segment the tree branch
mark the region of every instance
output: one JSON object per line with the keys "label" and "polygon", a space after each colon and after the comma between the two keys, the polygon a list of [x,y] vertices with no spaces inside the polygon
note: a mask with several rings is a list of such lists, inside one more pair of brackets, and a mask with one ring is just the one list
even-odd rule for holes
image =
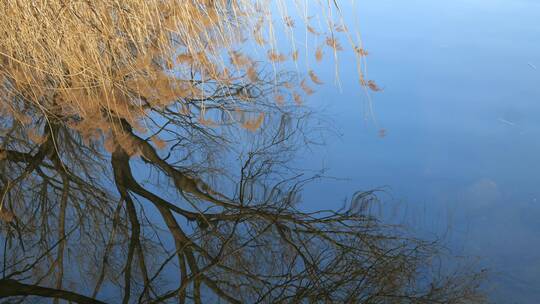
{"label": "tree branch", "polygon": [[0,298],[16,296],[37,296],[51,298],[57,298],[82,304],[104,304],[106,303],[83,295],[68,291],[50,288],[34,285],[30,285],[18,282],[19,281],[8,279],[2,279],[0,282]]}

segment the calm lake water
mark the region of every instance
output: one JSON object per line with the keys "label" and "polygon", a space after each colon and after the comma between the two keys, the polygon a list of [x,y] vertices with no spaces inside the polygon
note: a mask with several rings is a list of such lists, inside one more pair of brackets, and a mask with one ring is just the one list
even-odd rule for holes
{"label": "calm lake water", "polygon": [[[231,87],[239,95],[221,97],[198,110],[183,103],[157,108],[145,118],[156,123],[144,137],[119,102],[141,92],[155,106],[174,97],[170,92],[182,90],[182,103],[191,90],[182,86],[168,87],[181,81],[148,82],[157,89],[137,88],[133,85],[163,73],[151,73],[134,73],[127,86],[110,86],[111,93],[102,93],[94,83],[79,81],[75,73],[58,94],[43,95],[44,104],[27,102],[25,87],[35,87],[46,93],[50,76],[28,77],[14,64],[14,77],[2,77],[2,89],[13,102],[12,108],[31,109],[36,121],[30,128],[13,122],[27,120],[20,111],[0,111],[0,132],[0,150],[2,191],[0,220],[6,232],[0,236],[2,269],[0,297],[53,294],[26,283],[80,292],[112,303],[154,300],[174,299],[220,299],[234,303],[257,298],[264,304],[276,297],[284,302],[295,299],[358,299],[404,299],[409,288],[431,288],[425,281],[431,269],[418,275],[418,281],[405,286],[417,261],[424,262],[429,250],[393,234],[354,212],[328,216],[299,214],[294,208],[298,198],[302,211],[339,209],[358,191],[377,189],[380,201],[370,205],[382,223],[403,225],[412,236],[440,241],[447,252],[449,269],[458,261],[467,261],[475,270],[488,269],[488,279],[482,287],[494,304],[540,304],[540,0],[408,0],[356,0],[356,8],[339,0],[349,27],[357,22],[368,57],[368,80],[374,80],[383,90],[366,94],[359,84],[352,51],[339,52],[339,86],[325,35],[311,37],[306,49],[325,45],[325,61],[317,63],[312,53],[301,73],[313,68],[325,84],[302,103],[314,111],[313,122],[322,117],[322,125],[296,124],[289,115],[279,116],[268,104],[251,107],[246,103],[214,112],[217,118],[229,115],[243,124],[236,124],[210,132],[213,109],[230,97],[244,99],[252,93],[270,93],[271,82],[259,82],[261,91],[238,83]],[[90,136],[94,129],[82,130],[91,118],[101,118],[105,104],[109,114],[106,146],[115,149],[102,170],[93,166],[101,150],[73,138],[63,125]],[[90,115],[73,115],[68,98],[82,97],[81,102],[106,95],[121,97],[111,107],[108,98],[88,107]],[[291,155],[305,137],[295,134],[299,129],[319,140],[319,132],[325,134],[323,144],[300,150],[299,157]],[[275,57],[261,75],[272,75],[270,66],[295,69],[293,62],[281,63],[277,53],[258,50],[262,58]],[[150,52],[136,52],[137,68],[147,62],[170,61],[152,58],[157,54],[153,45]],[[303,184],[303,178],[324,168],[327,177],[307,184],[301,197],[296,192]],[[96,94],[64,94],[86,83]],[[276,33],[278,47],[298,37]],[[109,184],[113,193],[121,193],[120,205],[105,193]],[[186,62],[202,60],[204,53],[199,51],[195,59],[182,52]],[[112,67],[115,80],[128,69]],[[294,0],[270,3],[293,7]],[[55,77],[57,69],[39,71]],[[221,85],[202,83],[208,91]],[[19,60],[3,53],[6,63]],[[34,132],[43,123],[43,137]],[[22,298],[21,303],[33,303],[33,299]],[[167,99],[152,101],[162,93]],[[319,82],[313,75],[310,86]],[[136,135],[150,139],[151,145]]]}
{"label": "calm lake water", "polygon": [[[358,89],[356,78],[346,64],[353,58],[345,53],[340,60],[342,92],[332,86],[325,86],[308,102],[327,107],[325,114],[333,118],[343,136],[338,140],[330,139],[327,146],[304,158],[306,165],[313,168],[325,166],[330,169],[327,175],[350,178],[346,181],[326,181],[310,186],[305,193],[305,203],[308,208],[327,208],[358,190],[384,186],[388,193],[380,197],[395,210],[395,220],[409,225],[421,234],[442,236],[455,253],[480,258],[480,266],[489,268],[491,275],[486,290],[495,303],[536,303],[540,297],[540,11],[540,1],[501,0],[413,1],[362,0],[358,4],[358,16],[365,45],[368,51],[369,78],[376,81],[385,91],[372,95],[377,124],[362,119],[365,94]],[[387,129],[385,138],[378,137],[377,127]],[[332,82],[333,76],[329,71],[326,82]]]}

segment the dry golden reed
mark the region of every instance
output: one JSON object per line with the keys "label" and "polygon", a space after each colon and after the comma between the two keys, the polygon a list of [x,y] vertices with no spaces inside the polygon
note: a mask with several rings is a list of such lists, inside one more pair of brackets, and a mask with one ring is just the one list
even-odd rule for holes
{"label": "dry golden reed", "polygon": [[[244,46],[251,44],[266,54],[266,63],[272,65],[290,60],[298,61],[299,53],[294,45],[291,50],[285,50],[276,39],[276,21],[290,29],[290,34],[302,27],[312,35],[324,37],[324,43],[335,52],[343,50],[336,34],[341,33],[359,56],[368,54],[352,42],[352,36],[344,25],[331,19],[340,10],[333,1],[296,0],[292,1],[234,0],[120,0],[68,1],[58,0],[36,1],[4,0],[0,5],[0,76],[0,112],[27,124],[31,122],[20,102],[30,105],[46,114],[64,118],[68,125],[90,139],[112,129],[111,118],[123,119],[142,130],[150,109],[163,109],[177,103],[183,114],[189,114],[187,103],[203,102],[213,96],[193,82],[227,86],[234,82],[257,83],[262,66]],[[329,23],[326,33],[313,27],[313,16],[308,17],[303,13],[314,6]],[[260,126],[265,117],[261,116],[245,126],[248,130]],[[312,94],[313,90],[303,81],[299,86],[306,95]],[[207,125],[216,124],[200,113],[200,122]],[[317,47],[315,54],[316,61],[322,61],[323,50]],[[310,69],[309,76],[314,83],[322,83]],[[280,7],[280,17],[274,17],[275,7]],[[298,104],[301,98],[297,93],[293,100]],[[237,95],[238,102],[249,99]]]}

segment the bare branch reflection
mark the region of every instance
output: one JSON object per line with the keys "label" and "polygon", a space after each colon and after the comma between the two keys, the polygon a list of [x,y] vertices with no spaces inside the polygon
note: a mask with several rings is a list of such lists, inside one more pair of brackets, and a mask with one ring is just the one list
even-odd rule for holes
{"label": "bare branch reflection", "polygon": [[[234,124],[210,126],[192,120],[199,113],[177,113],[168,108],[153,111],[151,129],[160,134],[165,145],[139,133],[124,119],[109,118],[114,127],[111,136],[86,142],[80,134],[66,126],[65,121],[73,118],[42,114],[28,106],[34,118],[33,124],[41,130],[40,141],[30,139],[16,119],[2,119],[2,221],[3,260],[0,296],[23,296],[40,296],[86,303],[104,301],[130,303],[192,302],[199,303],[219,300],[232,303],[319,302],[400,303],[466,303],[478,300],[477,285],[480,275],[465,272],[446,277],[433,274],[432,262],[438,253],[437,245],[414,238],[395,227],[385,225],[366,212],[366,205],[376,199],[374,192],[358,192],[348,208],[307,213],[298,206],[304,185],[317,178],[289,166],[297,150],[310,140],[310,124],[316,119],[302,107],[276,107],[261,94],[256,105],[264,110],[265,126],[253,132]],[[219,104],[219,98],[207,101]],[[270,84],[260,83],[261,90]]]}
{"label": "bare branch reflection", "polygon": [[[270,9],[245,9],[253,1],[48,1],[46,5],[38,2],[8,1],[0,6],[6,18],[0,30],[0,66],[0,218],[1,264],[0,297],[15,303],[36,302],[127,303],[479,303],[478,283],[483,275],[460,267],[455,273],[439,271],[439,246],[407,234],[405,230],[382,223],[364,208],[376,199],[375,191],[358,192],[347,207],[306,213],[301,194],[306,184],[321,177],[295,167],[295,156],[308,150],[304,147],[319,143],[327,126],[302,105],[302,95],[313,94],[312,84],[292,73],[281,73],[272,65],[284,61],[285,55],[270,47],[266,66],[235,50],[246,33],[253,35],[252,22],[258,24]],[[334,54],[343,49],[333,31],[345,34],[345,28],[331,23],[329,33],[309,32],[321,36]],[[380,88],[360,74],[360,84],[377,92]],[[311,70],[308,75],[314,85],[323,83]],[[355,55],[362,57],[368,53],[354,45]]]}

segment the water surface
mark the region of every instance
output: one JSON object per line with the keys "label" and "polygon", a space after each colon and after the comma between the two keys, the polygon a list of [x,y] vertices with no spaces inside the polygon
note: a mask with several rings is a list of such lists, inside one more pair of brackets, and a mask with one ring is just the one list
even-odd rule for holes
{"label": "water surface", "polygon": [[[339,140],[332,140],[314,156],[305,157],[309,165],[330,167],[329,176],[350,177],[350,181],[327,181],[310,187],[306,193],[306,204],[314,208],[324,208],[356,190],[385,186],[389,196],[382,196],[400,207],[399,220],[406,222],[425,235],[443,235],[456,253],[481,257],[481,265],[490,269],[491,278],[486,290],[495,303],[535,303],[540,296],[540,85],[540,2],[508,0],[488,1],[401,1],[365,0],[358,2],[358,12],[364,44],[369,52],[369,78],[377,81],[385,90],[372,96],[377,124],[372,121],[364,122],[362,115],[363,92],[357,89],[356,79],[346,63],[353,59],[349,54],[342,55],[342,94],[338,96],[336,87],[325,86],[310,102],[330,107],[325,113],[335,119],[343,137]],[[378,127],[387,129],[384,139],[377,136]],[[328,75],[326,81],[332,82],[332,75]]]}

